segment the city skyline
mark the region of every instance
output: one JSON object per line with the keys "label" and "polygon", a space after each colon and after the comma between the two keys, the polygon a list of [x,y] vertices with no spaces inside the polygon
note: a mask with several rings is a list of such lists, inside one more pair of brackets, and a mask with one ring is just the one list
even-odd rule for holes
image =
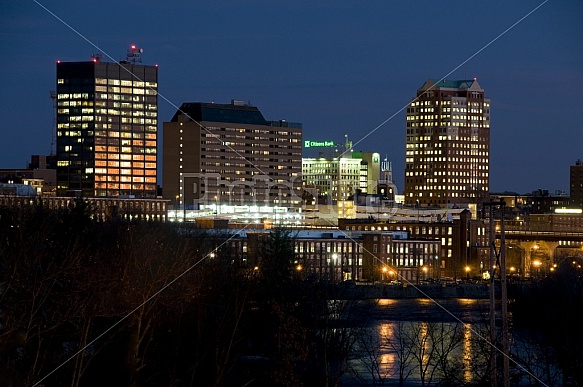
{"label": "city skyline", "polygon": [[[401,4],[372,3],[365,7],[349,3],[269,3],[258,1],[243,5],[235,2],[188,6],[181,13],[153,2],[136,8],[137,2],[122,4],[108,2],[79,9],[63,4],[41,4],[117,61],[124,58],[126,48],[133,43],[144,49],[143,64],[159,64],[159,122],[169,121],[180,104],[193,101],[226,103],[232,99],[242,99],[260,108],[268,116],[304,123],[304,139],[342,141],[347,132],[357,151],[375,151],[392,161],[397,190],[403,191],[405,151],[405,110],[412,93],[430,78],[442,78],[543,2],[519,4],[476,4],[454,3],[444,6],[428,2]],[[477,78],[492,100],[490,192],[507,190],[526,193],[539,188],[569,191],[569,166],[580,158],[577,110],[583,99],[578,91],[583,84],[582,26],[577,24],[583,5],[574,2],[546,3],[446,78],[459,79]],[[1,114],[4,140],[0,146],[0,166],[4,168],[24,167],[31,154],[49,154],[54,119],[49,91],[55,89],[55,61],[85,61],[98,50],[35,2],[8,2],[0,27],[4,58],[2,64]]]}

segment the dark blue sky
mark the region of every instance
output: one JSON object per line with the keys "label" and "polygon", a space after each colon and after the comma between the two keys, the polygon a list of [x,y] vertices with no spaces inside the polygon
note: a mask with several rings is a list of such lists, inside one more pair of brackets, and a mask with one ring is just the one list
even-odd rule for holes
{"label": "dark blue sky", "polygon": [[[267,119],[285,119],[304,124],[304,139],[343,141],[346,132],[354,143],[403,108],[427,79],[443,77],[543,1],[436,2],[356,1],[212,1],[201,2],[117,1],[84,2],[38,0],[42,4],[117,61],[123,58],[130,43],[144,48],[143,63],[159,65],[159,93],[171,103],[159,99],[159,123],[170,120],[177,106],[186,101],[227,103],[232,99],[243,99],[258,107]],[[536,189],[569,190],[569,166],[583,156],[583,2],[574,0],[548,2],[447,78],[456,79],[476,77],[491,101],[491,190],[525,193]],[[96,49],[32,0],[3,0],[0,16],[0,131],[0,168],[24,167],[32,154],[49,154],[53,115],[49,91],[55,89],[55,61],[87,61]],[[354,150],[378,151],[393,161],[394,176],[400,191],[403,187],[405,130],[405,116],[402,111],[357,145]]]}

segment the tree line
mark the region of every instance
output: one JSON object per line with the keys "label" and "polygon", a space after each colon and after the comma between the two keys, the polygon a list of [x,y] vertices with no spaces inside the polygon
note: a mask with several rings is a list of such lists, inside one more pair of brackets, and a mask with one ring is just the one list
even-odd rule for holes
{"label": "tree line", "polygon": [[[336,299],[333,285],[297,269],[292,232],[277,228],[263,240],[259,261],[249,266],[229,257],[227,234],[166,223],[116,220],[93,223],[86,202],[79,201],[67,209],[56,211],[41,206],[22,208],[0,208],[0,386],[42,385],[47,386],[221,386],[308,385],[335,386],[348,376],[362,385],[384,385],[390,378],[403,384],[414,379],[424,385],[485,385],[488,381],[488,356],[492,353],[486,344],[475,342],[472,350],[485,356],[473,362],[472,379],[465,378],[463,360],[458,354],[463,341],[462,328],[450,324],[398,325],[390,338],[372,334],[369,328],[375,303]],[[531,364],[540,363],[542,349],[551,348],[554,362],[560,349],[540,345]],[[394,354],[393,368],[388,369],[382,365],[382,351]],[[552,381],[555,368],[535,370]],[[365,365],[354,368],[356,358]]]}
{"label": "tree line", "polygon": [[257,265],[243,266],[228,256],[228,234],[154,222],[114,220],[107,222],[92,222],[86,202],[79,201],[66,210],[54,211],[40,206],[24,208],[0,208],[0,386],[40,385],[69,386],[115,385],[126,386],[182,386],[299,385],[313,381],[321,385],[335,385],[341,374],[324,371],[339,368],[330,365],[343,357],[341,347],[328,317],[327,286],[311,281],[295,269],[293,240],[286,230],[278,230],[265,239]]}

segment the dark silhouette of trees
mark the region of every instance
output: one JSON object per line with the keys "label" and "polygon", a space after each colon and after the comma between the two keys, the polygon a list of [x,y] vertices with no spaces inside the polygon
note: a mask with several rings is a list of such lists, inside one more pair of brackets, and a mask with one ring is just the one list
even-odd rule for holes
{"label": "dark silhouette of trees", "polygon": [[346,353],[349,345],[331,329],[338,326],[322,324],[329,318],[330,309],[325,288],[305,279],[296,266],[293,237],[289,230],[275,229],[263,243],[257,271],[233,259],[228,249],[228,235],[166,224],[115,219],[107,222],[93,222],[84,202],[79,201],[66,210],[55,212],[40,206],[25,208],[0,208],[0,377],[0,385],[31,385],[41,380],[43,385],[121,385],[136,386],[159,385],[300,385],[316,378],[327,380],[318,365],[322,365],[332,342]]}
{"label": "dark silhouette of trees", "polygon": [[[339,300],[334,283],[307,277],[297,266],[293,231],[276,228],[263,239],[258,260],[251,266],[234,258],[230,245],[230,234],[176,225],[114,218],[106,222],[93,222],[86,204],[79,200],[63,211],[51,211],[40,203],[33,207],[0,209],[0,386],[32,385],[42,380],[42,385],[94,386],[111,385],[136,386],[191,386],[338,385],[350,369],[350,361],[358,356],[368,357],[369,375],[360,379],[382,385],[388,377],[399,379],[402,385],[414,378],[425,385],[479,385],[487,382],[490,349],[476,337],[471,343],[472,363],[469,367],[459,355],[462,330],[457,324],[429,322],[422,324],[397,323],[387,338],[370,332],[369,327],[376,301]],[[514,340],[529,349],[517,352],[533,354],[532,358],[522,357],[525,368],[550,385],[562,377],[567,385],[581,384],[583,342],[576,333],[581,324],[583,284],[577,267],[566,261],[567,266],[557,268],[557,276],[535,284],[515,296],[514,324],[525,332],[533,331],[532,337],[515,335]],[[380,355],[390,352],[395,360],[391,370],[380,363]],[[471,382],[461,377],[462,369],[473,373]]]}
{"label": "dark silhouette of trees", "polygon": [[[544,348],[542,352],[550,360],[556,356],[556,361],[563,375],[563,383],[568,386],[583,385],[583,335],[578,333],[583,325],[583,273],[579,266],[583,262],[577,258],[563,260],[551,275],[541,280],[514,289],[516,302],[512,305],[513,320],[516,328],[529,334],[529,340],[534,340],[537,347]],[[542,372],[545,383],[553,384],[554,377],[552,368]]]}

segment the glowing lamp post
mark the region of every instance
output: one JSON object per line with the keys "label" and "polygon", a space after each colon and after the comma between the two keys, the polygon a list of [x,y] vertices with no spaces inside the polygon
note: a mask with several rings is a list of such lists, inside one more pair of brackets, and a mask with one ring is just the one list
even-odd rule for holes
{"label": "glowing lamp post", "polygon": [[533,261],[533,265],[536,269],[536,272],[538,278],[540,275],[540,269],[542,262],[538,260],[534,260],[536,261]]}

